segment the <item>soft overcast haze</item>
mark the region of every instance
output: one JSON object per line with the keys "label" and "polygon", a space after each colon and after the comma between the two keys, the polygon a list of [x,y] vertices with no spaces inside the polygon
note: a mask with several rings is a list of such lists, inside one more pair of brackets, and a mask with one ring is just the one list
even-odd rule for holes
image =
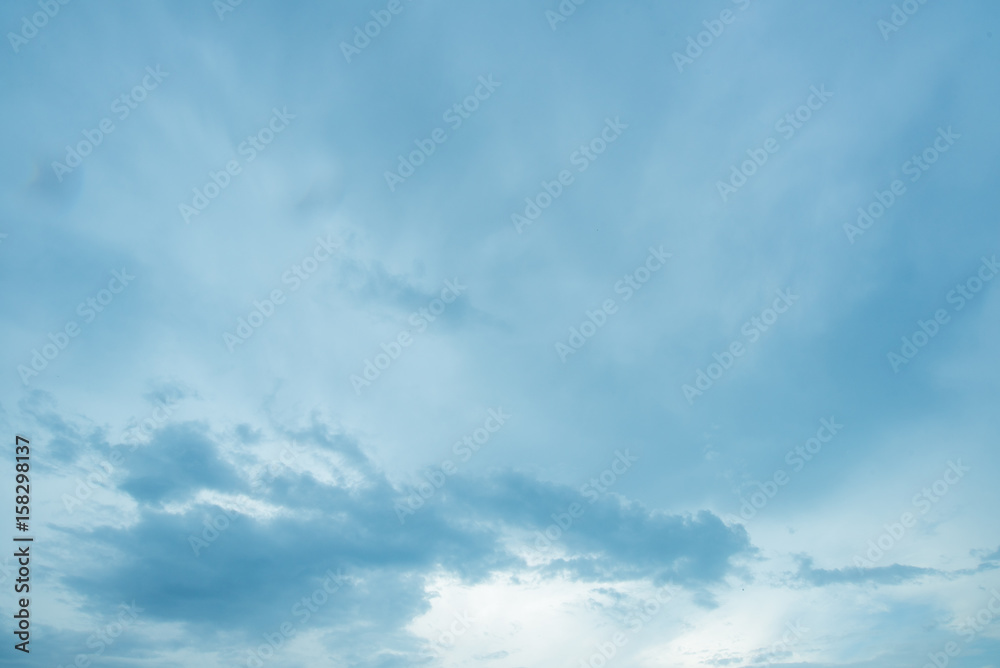
{"label": "soft overcast haze", "polygon": [[31,440],[31,654],[14,650],[15,559],[0,557],[1,666],[284,667],[682,668],[780,665],[815,668],[1000,668],[1000,412],[1000,265],[996,202],[1000,157],[1000,5],[989,0],[620,2],[571,0],[310,2],[9,0],[1,5],[0,269],[4,362],[0,392],[3,492],[13,499],[15,434]]}

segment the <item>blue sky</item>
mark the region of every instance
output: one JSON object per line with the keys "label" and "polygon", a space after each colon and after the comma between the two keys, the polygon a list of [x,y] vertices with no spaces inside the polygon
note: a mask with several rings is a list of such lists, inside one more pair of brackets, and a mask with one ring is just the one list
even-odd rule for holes
{"label": "blue sky", "polygon": [[[3,147],[0,169],[0,258],[4,379],[0,387],[0,425],[32,440],[33,655],[3,648],[3,665],[69,665],[78,659],[122,666],[581,666],[921,666],[937,658],[960,668],[1000,666],[1000,543],[996,404],[1000,310],[996,216],[998,8],[991,2],[590,2],[441,3],[430,0],[342,4],[186,1],[125,5],[15,1],[0,7]],[[9,563],[0,563],[7,620],[15,604]],[[13,481],[13,451],[0,468]]]}

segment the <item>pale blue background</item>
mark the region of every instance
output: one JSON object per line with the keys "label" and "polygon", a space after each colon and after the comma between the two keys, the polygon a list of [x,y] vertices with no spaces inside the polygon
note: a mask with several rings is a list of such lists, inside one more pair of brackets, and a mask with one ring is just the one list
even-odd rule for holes
{"label": "pale blue background", "polygon": [[[959,621],[987,604],[998,578],[997,286],[990,284],[897,374],[885,357],[963,281],[1000,250],[995,203],[999,145],[997,4],[928,2],[886,41],[876,23],[893,12],[890,2],[749,3],[587,2],[553,31],[545,15],[557,2],[412,2],[349,64],[338,46],[386,3],[244,2],[220,19],[210,1],[116,3],[74,1],[18,50],[0,44],[0,207],[4,380],[0,393],[3,433],[33,439],[33,665],[68,665],[121,603],[135,601],[145,612],[99,659],[120,666],[239,666],[333,568],[351,579],[269,663],[286,666],[413,666],[457,611],[480,619],[436,665],[504,666],[579,665],[656,586],[676,585],[677,600],[613,660],[629,666],[757,665],[795,619],[812,630],[777,662],[811,666],[919,666],[952,639],[964,648],[950,666],[1000,666],[1000,623],[964,643]],[[962,137],[853,245],[842,227],[935,138],[939,126]],[[177,211],[278,107],[296,117],[190,225]],[[681,391],[781,289],[800,298],[693,406]],[[773,125],[823,84],[834,96],[726,203],[715,184],[776,132]],[[872,569],[855,569],[854,559],[958,458],[972,469]],[[360,396],[349,381],[456,277],[467,288]],[[68,513],[65,498],[165,399],[176,407],[85,502]],[[521,548],[575,500],[588,511],[560,541],[562,561],[530,564]],[[460,471],[402,526],[392,507],[447,458]],[[79,168],[59,183],[50,164],[106,116],[117,126]],[[609,296],[620,308],[579,352],[561,363],[554,346]],[[439,126],[449,137],[414,175],[390,193],[383,174]],[[576,181],[520,235],[509,218],[564,168]],[[288,298],[251,338],[230,354],[222,337],[275,288]],[[83,330],[38,376],[22,384],[17,368],[71,319]],[[343,248],[294,293],[280,277],[331,234]],[[651,244],[674,255],[627,303],[614,294],[615,282],[644,262]],[[575,172],[570,155],[616,116],[629,127],[585,172]],[[736,19],[681,73],[671,55],[728,7]],[[578,492],[626,447],[640,460],[592,506]],[[169,75],[125,121],[114,118],[110,104],[158,64]],[[76,308],[124,267],[137,278],[86,326]],[[466,463],[451,451],[499,406],[513,417]],[[833,416],[845,428],[798,473],[784,459]],[[456,130],[441,117],[490,74],[501,86]],[[781,467],[791,481],[748,522],[739,518],[740,503]],[[241,503],[232,525],[196,557],[187,537],[202,534],[204,520]],[[38,5],[20,0],[0,6],[0,29],[13,32]],[[291,443],[303,454],[254,485],[252,476]],[[8,642],[13,597],[7,576],[0,601]],[[7,645],[0,662],[30,665]]]}

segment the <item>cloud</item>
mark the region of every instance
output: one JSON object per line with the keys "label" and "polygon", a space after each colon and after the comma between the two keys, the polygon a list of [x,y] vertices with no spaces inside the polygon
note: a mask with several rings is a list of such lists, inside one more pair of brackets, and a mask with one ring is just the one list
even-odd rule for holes
{"label": "cloud", "polygon": [[158,432],[152,442],[130,455],[127,466],[128,475],[119,487],[141,503],[158,503],[181,500],[200,488],[230,491],[239,485],[239,481],[234,471],[219,459],[218,446],[207,432],[207,427],[201,424],[186,423],[181,425],[171,425]]}
{"label": "cloud", "polygon": [[[719,644],[724,620],[755,648],[806,598],[825,629],[809,656],[828,665],[917,662],[913,638],[946,596],[957,615],[966,587],[986,585],[1000,567],[992,510],[997,505],[995,429],[997,289],[993,280],[896,375],[884,357],[940,307],[953,312],[947,294],[996,248],[994,161],[1000,141],[987,74],[1000,5],[927,6],[885,40],[876,25],[893,4],[723,2],[737,19],[718,34],[720,9],[673,3],[585,3],[553,31],[545,15],[560,2],[414,3],[380,27],[385,5],[242,3],[223,17],[204,3],[128,3],[111,12],[72,2],[1,66],[7,87],[0,204],[3,338],[11,357],[0,393],[0,420],[32,441],[32,508],[38,546],[39,648],[84,644],[92,623],[135,597],[149,630],[122,638],[108,653],[155,665],[232,666],[242,648],[274,630],[332,569],[343,568],[349,582],[302,625],[301,664],[415,665],[422,630],[468,592],[501,589],[503,614],[543,610],[544,648],[484,629],[456,664],[551,665],[538,652],[565,654],[602,627],[579,604],[585,589],[636,591],[671,582],[687,589],[676,614],[628,650],[687,666],[736,655]],[[518,419],[401,525],[393,508],[409,492],[401,482],[476,425],[484,407],[503,404]],[[782,288],[801,295],[800,306],[766,329],[692,407],[680,387],[727,352]],[[835,94],[723,203],[716,187],[755,155],[786,113],[798,114],[813,85]],[[921,513],[913,541],[872,568],[857,568],[844,548],[906,512]],[[576,489],[618,446],[642,452],[642,464],[611,494],[590,498]],[[404,327],[422,336],[362,393],[350,382]],[[289,297],[233,355],[222,337],[276,288]],[[282,277],[330,233],[345,245],[293,294]],[[137,282],[91,323],[76,309],[124,265]],[[383,176],[441,125],[448,139],[393,193]],[[910,500],[960,456],[975,469],[928,511]],[[902,166],[950,124],[963,138],[915,182]],[[819,416],[834,414],[851,432],[793,471]],[[441,115],[472,92],[480,75],[502,82],[498,93],[455,128]],[[720,521],[742,503],[733,488],[782,489],[744,528]],[[163,85],[123,118],[109,106],[139,83],[148,65],[170,72]],[[297,118],[250,161],[238,147],[284,105]],[[25,386],[17,373],[73,319],[80,333]],[[105,116],[116,126],[61,183],[51,165],[87,139]],[[652,243],[675,253],[670,265],[634,292],[623,293]],[[457,277],[467,288],[423,329],[408,319]],[[560,191],[522,235],[509,216],[545,191]],[[220,178],[227,184],[187,226],[177,207]],[[862,207],[896,197],[853,244],[844,235]],[[564,365],[553,347],[590,321],[596,330]],[[886,624],[874,634],[852,591],[819,587],[860,585]],[[609,116],[630,126],[612,146],[591,142]],[[27,10],[6,2],[0,14],[16,34]],[[921,604],[910,611],[887,606],[901,587]],[[690,48],[701,53],[681,74],[670,54]],[[339,43],[371,42],[348,63]],[[217,174],[235,156],[243,171],[232,179]],[[79,489],[86,500],[70,512],[64,502]],[[605,299],[615,299],[617,316],[600,318]],[[568,525],[563,515],[576,502],[584,511]],[[566,188],[553,181],[563,169],[574,178]],[[898,177],[906,195],[887,192]]]}
{"label": "cloud", "polygon": [[[304,427],[239,427],[218,434],[199,421],[167,424],[120,466],[124,472],[118,488],[139,503],[135,522],[125,527],[57,527],[64,550],[103,555],[97,562],[63,563],[61,582],[95,610],[135,599],[145,608],[144,619],[182,623],[205,642],[223,632],[250,639],[288,620],[297,601],[314,589],[327,570],[342,570],[350,580],[331,604],[313,615],[303,627],[325,629],[334,645],[371,653],[390,638],[399,652],[418,651],[418,643],[404,630],[410,621],[428,610],[427,578],[444,571],[471,585],[495,574],[535,571],[544,577],[599,582],[634,581],[671,582],[696,589],[721,581],[737,558],[752,551],[743,527],[728,527],[714,514],[670,515],[611,495],[589,502],[571,488],[514,471],[450,479],[440,495],[401,525],[392,507],[405,491],[391,484],[354,439],[313,417]],[[247,474],[255,456],[253,448],[266,441],[298,443],[304,455],[326,464],[282,467],[253,500],[281,511],[263,518],[247,510],[250,491]],[[578,502],[588,509],[565,534],[555,559],[531,566],[510,539],[547,529],[553,513]],[[61,422],[57,425],[82,457],[90,449],[83,430]],[[346,477],[325,477],[322,465],[359,476],[361,484],[345,484]]]}
{"label": "cloud", "polygon": [[[564,572],[581,579],[607,581],[648,578],[658,584],[669,582],[707,582],[719,580],[730,570],[732,558],[750,552],[749,538],[741,525],[728,527],[714,514],[704,511],[689,515],[669,515],[614,496],[584,497],[570,487],[540,481],[524,474],[509,471],[484,480],[460,479],[450,486],[446,494],[452,502],[466,506],[481,519],[499,521],[513,529],[532,531],[532,546],[546,554],[562,554],[544,567],[549,573]],[[577,518],[571,518],[567,511],[572,504],[580,504],[583,513]],[[560,537],[550,541],[544,538],[546,529]]]}
{"label": "cloud", "polygon": [[799,580],[814,586],[824,586],[838,584],[860,584],[867,583],[887,585],[896,585],[930,576],[946,576],[946,572],[934,569],[895,564],[879,567],[850,567],[839,569],[816,569],[812,567],[813,561],[811,557],[799,557],[799,569],[796,576]]}
{"label": "cloud", "polygon": [[926,577],[938,577],[951,580],[998,569],[1000,565],[991,560],[993,555],[982,558],[980,563],[974,568],[968,568],[948,570],[912,566],[895,563],[888,566],[874,567],[847,567],[839,569],[814,569],[812,557],[800,555],[796,557],[799,564],[795,579],[816,586],[823,586],[835,584],[859,584],[866,583],[890,585],[896,585],[919,580]]}
{"label": "cloud", "polygon": [[1000,547],[992,553],[982,557],[982,562],[989,562],[1000,561]]}

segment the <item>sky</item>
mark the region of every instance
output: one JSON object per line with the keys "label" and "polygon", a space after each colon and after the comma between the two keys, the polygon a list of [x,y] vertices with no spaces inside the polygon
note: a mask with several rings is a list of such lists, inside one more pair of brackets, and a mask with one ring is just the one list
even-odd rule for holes
{"label": "sky", "polygon": [[620,2],[549,0],[484,3],[402,0],[344,3],[187,0],[134,3],[15,0],[0,5],[0,143],[0,416],[3,492],[15,498],[17,436],[29,441],[30,519],[20,530],[8,505],[12,537],[31,536],[29,643],[18,650],[15,542],[0,557],[1,666],[242,667],[596,667],[1000,667],[1000,455],[997,450],[1000,296],[995,194],[1000,158],[998,5],[986,0]]}

